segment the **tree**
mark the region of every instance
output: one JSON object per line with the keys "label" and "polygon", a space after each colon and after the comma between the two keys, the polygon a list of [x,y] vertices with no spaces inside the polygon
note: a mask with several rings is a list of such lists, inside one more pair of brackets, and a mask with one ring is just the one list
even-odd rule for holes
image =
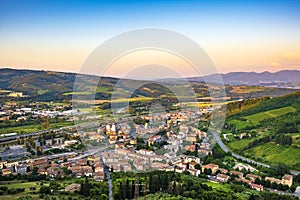
{"label": "tree", "polygon": [[50,123],[48,117],[44,117],[42,120],[42,127],[43,129],[47,129],[48,128]]}
{"label": "tree", "polygon": [[108,200],[110,198],[105,194],[101,194],[100,198],[98,199],[103,200]]}
{"label": "tree", "polygon": [[293,185],[290,187],[290,190],[293,194],[296,190],[296,187],[297,186]]}
{"label": "tree", "polygon": [[204,170],[204,174],[209,175],[213,174],[212,173],[212,170],[210,169],[205,168]]}
{"label": "tree", "polygon": [[200,164],[197,164],[193,167],[196,169],[201,170],[201,168]]}
{"label": "tree", "polygon": [[39,191],[40,194],[50,194],[51,192],[51,191],[50,187],[46,186],[42,186]]}

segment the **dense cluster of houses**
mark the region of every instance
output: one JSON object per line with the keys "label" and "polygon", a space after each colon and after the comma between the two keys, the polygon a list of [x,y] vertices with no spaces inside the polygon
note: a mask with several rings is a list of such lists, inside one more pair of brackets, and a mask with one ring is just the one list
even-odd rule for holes
{"label": "dense cluster of houses", "polygon": [[0,168],[3,176],[21,174],[31,174],[34,168],[36,168],[38,174],[45,174],[51,178],[55,178],[59,176],[63,177],[70,174],[73,177],[77,178],[85,176],[94,177],[96,181],[103,180],[104,176],[104,168],[102,163],[100,163],[100,159],[90,156],[91,157],[76,160],[74,161],[67,161],[66,157],[57,158],[56,161],[44,158],[39,159],[35,160],[17,161],[14,162],[0,161]]}

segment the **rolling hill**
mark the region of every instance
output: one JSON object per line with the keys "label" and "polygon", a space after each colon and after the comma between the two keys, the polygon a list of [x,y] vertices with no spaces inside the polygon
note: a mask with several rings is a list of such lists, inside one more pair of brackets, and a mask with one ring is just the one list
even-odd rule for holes
{"label": "rolling hill", "polygon": [[[43,100],[70,99],[72,94],[74,82],[76,78],[76,73],[55,72],[51,71],[25,70],[19,70],[6,68],[2,68],[0,71],[0,90],[7,90],[19,92],[23,92],[24,94],[29,95],[31,99]],[[248,98],[268,96],[279,96],[293,92],[293,89],[264,87],[260,86],[248,86],[244,85],[240,86],[228,85],[225,87],[227,96],[234,99],[241,98]],[[156,81],[150,82],[144,82],[141,80],[127,80],[126,83],[130,83],[134,85],[138,84],[143,86],[135,90],[133,96],[153,97],[168,96],[175,96],[167,87],[161,87]],[[110,99],[110,98],[115,86],[120,79],[111,77],[101,77],[101,80],[98,84],[96,92],[96,99]],[[197,79],[189,79],[190,84],[199,98],[209,96],[209,92],[205,83]],[[182,81],[175,79],[169,79],[167,84],[181,88],[187,87],[186,83],[182,83]],[[97,81],[97,77],[89,75],[82,75],[83,82],[90,82]],[[128,87],[124,85],[121,91],[125,93],[130,91],[130,84]],[[90,88],[87,88],[85,94],[87,95],[91,93]],[[238,76],[236,80],[240,80]],[[83,84],[82,87],[86,87]]]}
{"label": "rolling hill", "polygon": [[[232,85],[242,85],[263,86],[274,87],[289,88],[300,89],[300,71],[298,70],[284,70],[272,73],[266,71],[261,73],[251,72],[232,72],[225,74],[221,74],[222,77],[225,84]],[[217,79],[217,74],[215,74],[204,77],[206,81],[210,82],[214,82],[219,79]],[[193,78],[190,78],[190,80],[197,81],[195,80],[201,81],[205,80],[202,77],[197,77]]]}

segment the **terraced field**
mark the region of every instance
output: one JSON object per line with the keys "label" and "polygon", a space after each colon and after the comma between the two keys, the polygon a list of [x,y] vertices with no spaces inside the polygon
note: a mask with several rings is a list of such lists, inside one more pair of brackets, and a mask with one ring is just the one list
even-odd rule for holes
{"label": "terraced field", "polygon": [[250,115],[245,117],[246,119],[252,122],[258,122],[265,119],[276,117],[286,114],[290,112],[294,112],[297,110],[293,107],[289,106],[290,107],[285,107],[268,111],[264,112],[261,112],[256,114]]}
{"label": "terraced field", "polygon": [[246,154],[248,153],[254,156],[270,163],[279,163],[281,162],[294,167],[292,168],[295,169],[299,170],[300,168],[300,148],[293,146],[282,146],[272,143],[267,143],[265,144],[264,144],[248,150],[246,150]]}
{"label": "terraced field", "polygon": [[271,110],[264,112],[257,113],[252,115],[249,115],[244,117],[247,121],[240,120],[238,119],[234,119],[229,122],[229,124],[234,124],[237,130],[238,130],[242,129],[248,126],[258,125],[260,121],[264,120],[265,119],[276,117],[292,112],[295,112],[297,109],[291,106],[287,106],[289,107],[285,107],[277,109]]}

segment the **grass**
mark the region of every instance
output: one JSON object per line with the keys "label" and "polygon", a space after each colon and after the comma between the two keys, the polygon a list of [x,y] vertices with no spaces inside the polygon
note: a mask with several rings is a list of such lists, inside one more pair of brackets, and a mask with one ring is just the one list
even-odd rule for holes
{"label": "grass", "polygon": [[300,148],[293,146],[284,146],[278,145],[274,143],[267,143],[258,146],[256,147],[245,151],[247,153],[270,163],[279,163],[281,162],[294,167],[292,168],[295,169],[300,170]]}
{"label": "grass", "polygon": [[102,86],[98,86],[96,89],[96,92],[99,93],[105,93],[110,94],[114,91],[112,91],[107,87]]}
{"label": "grass", "polygon": [[285,107],[268,111],[264,112],[262,112],[247,116],[243,117],[248,120],[247,121],[237,120],[239,119],[234,119],[229,121],[229,124],[233,124],[235,125],[237,130],[239,130],[243,129],[248,126],[258,125],[260,121],[264,120],[265,119],[276,117],[292,112],[294,112],[297,110],[293,107],[289,106],[290,107]]}
{"label": "grass", "polygon": [[86,91],[82,92],[67,92],[63,94],[64,96],[71,95],[76,95],[74,94],[79,95],[89,95],[93,93],[94,92],[89,91]]}
{"label": "grass", "polygon": [[[26,196],[30,196],[34,199],[39,199],[39,195],[37,194],[30,194],[30,192],[38,192],[41,186],[40,186],[39,182],[26,182],[22,183],[22,182],[18,180],[19,181],[8,181],[0,182],[0,186],[1,185],[7,186],[9,189],[20,188],[25,188],[25,190],[24,192],[13,195],[6,195],[0,196],[0,200],[15,200],[19,198],[20,197]],[[31,187],[35,187],[37,189],[35,190],[30,190]],[[49,184],[45,184],[43,185],[47,185]]]}
{"label": "grass", "polygon": [[[0,134],[9,133],[14,133],[12,132],[21,133],[27,133],[39,131],[43,130],[42,125],[40,124],[35,124],[33,125],[28,125],[17,127],[12,127],[0,129]],[[59,128],[61,127],[74,125],[74,122],[73,122],[65,121],[67,122],[51,123],[47,129],[52,129]]]}
{"label": "grass", "polygon": [[234,150],[241,150],[245,148],[245,146],[246,148],[248,144],[254,140],[258,138],[250,138],[248,139],[244,139],[231,142],[228,144],[231,149]]}
{"label": "grass", "polygon": [[250,115],[245,117],[246,119],[253,122],[257,122],[261,121],[265,119],[276,117],[292,112],[294,112],[297,110],[293,107],[289,106],[290,107],[285,107],[268,111],[264,112],[261,112],[256,114]]}
{"label": "grass", "polygon": [[205,184],[213,188],[213,189],[220,190],[228,192],[232,191],[231,190],[230,186],[229,184],[225,184],[212,182],[206,182],[202,183]]}
{"label": "grass", "polygon": [[258,125],[257,124],[256,122],[249,121],[245,121],[234,119],[232,120],[231,120],[227,123],[232,124],[234,124],[237,130],[243,129],[248,126]]}

